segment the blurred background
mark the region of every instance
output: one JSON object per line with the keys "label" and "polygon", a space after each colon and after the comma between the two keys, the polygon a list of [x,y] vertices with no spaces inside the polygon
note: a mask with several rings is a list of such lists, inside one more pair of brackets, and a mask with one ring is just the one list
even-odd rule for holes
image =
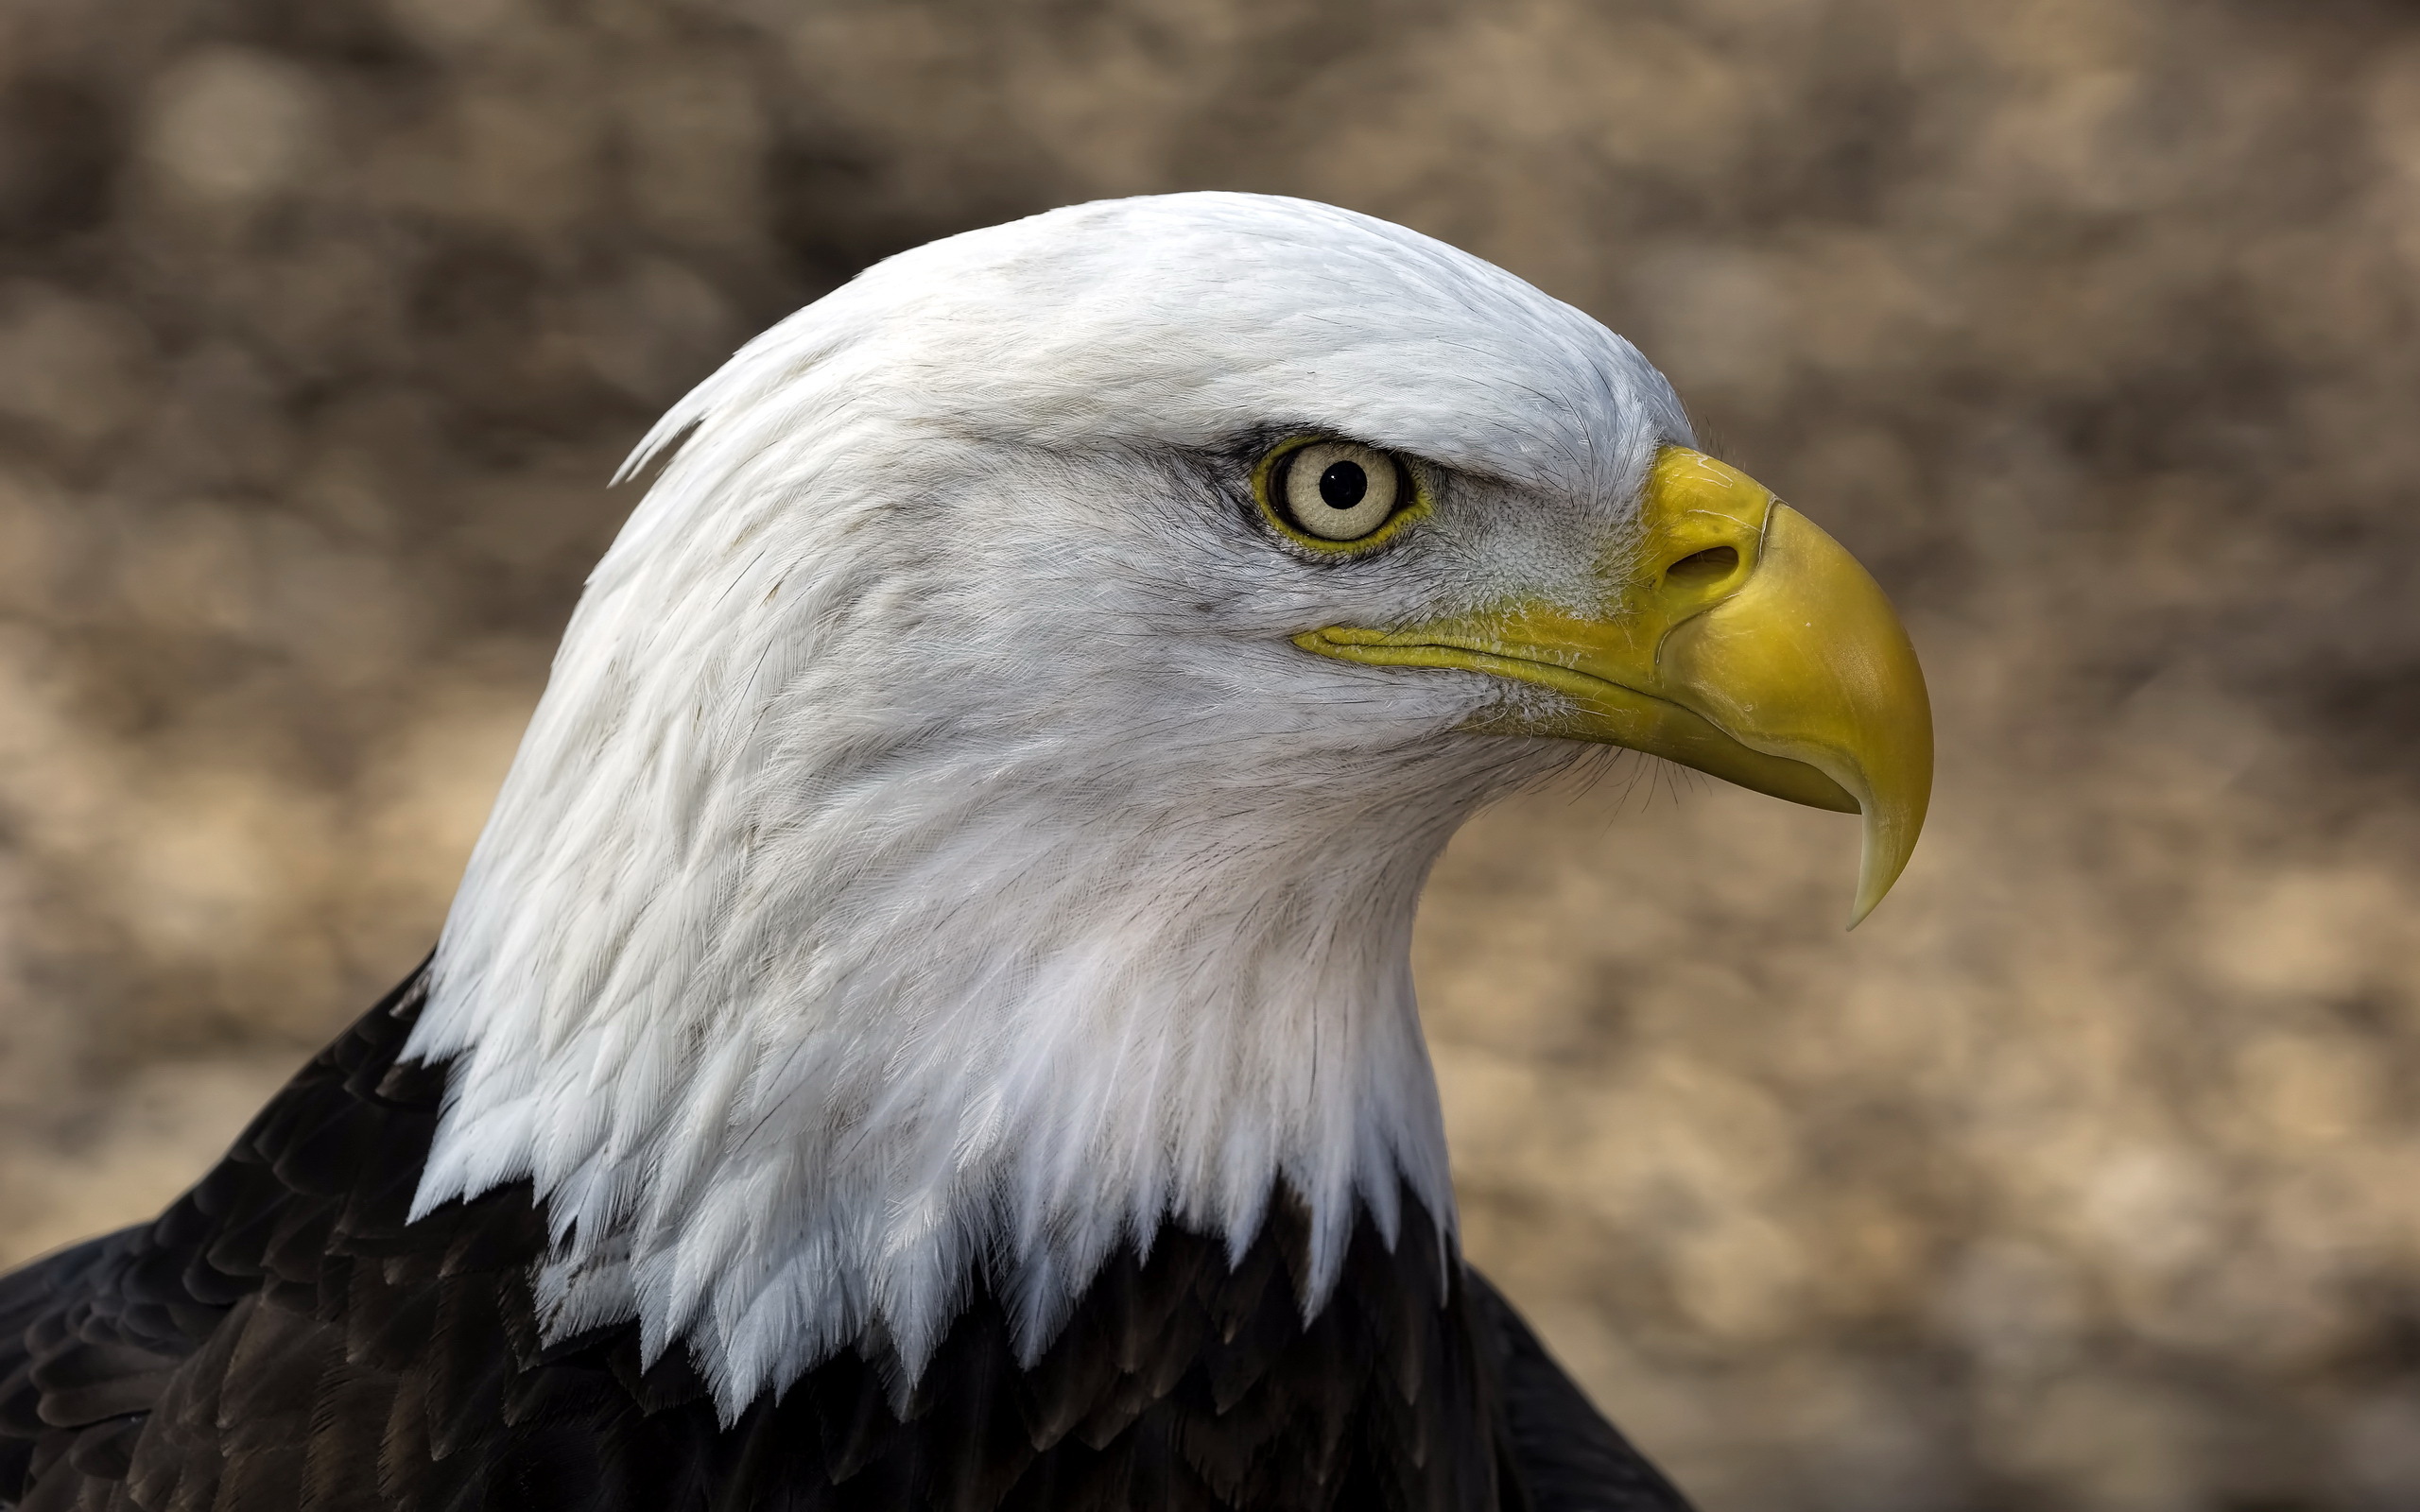
{"label": "blurred background", "polygon": [[1630,335],[1671,375],[1718,447],[1847,541],[1901,603],[1934,681],[1943,764],[1930,833],[1893,900],[1846,936],[1855,825],[1640,764],[1594,787],[1536,794],[1486,815],[1455,844],[1426,903],[1417,965],[1460,1160],[1468,1239],[1603,1404],[1715,1512],[2283,1512],[2420,1506],[2420,11],[2360,0],[1518,0],[1483,4],[1155,0],[11,0],[0,9],[0,1263],[148,1212],[196,1175],[287,1070],[426,950],[583,575],[633,501],[602,482],[650,418],[748,335],[882,255],[942,233],[1093,197],[1212,185],[1309,195],[1398,219],[1490,257]]}

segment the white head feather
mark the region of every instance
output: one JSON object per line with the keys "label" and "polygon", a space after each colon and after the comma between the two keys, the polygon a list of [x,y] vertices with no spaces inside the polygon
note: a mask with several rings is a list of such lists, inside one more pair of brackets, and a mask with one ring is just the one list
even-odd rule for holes
{"label": "white head feather", "polygon": [[[728,1415],[851,1343],[920,1372],[979,1272],[1011,1306],[1021,1349],[1038,1354],[1110,1249],[1175,1219],[1247,1246],[1282,1180],[1313,1214],[1315,1309],[1362,1206],[1392,1239],[1405,1186],[1449,1229],[1453,1214],[1437,1100],[1414,1011],[1407,949],[1420,884],[1449,833],[1483,799],[1564,759],[1561,744],[1460,733],[1454,727],[1513,687],[1478,675],[1361,668],[1300,652],[1288,637],[1327,624],[1399,624],[1517,593],[1574,598],[1632,508],[1655,446],[1689,437],[1663,378],[1619,336],[1496,268],[1402,228],[1302,200],[1208,193],[1084,205],[940,242],[888,261],[754,340],[664,418],[632,460],[670,459],[593,577],[448,919],[412,1055],[453,1059],[446,1107],[416,1209],[531,1179],[557,1239],[538,1279],[550,1334],[636,1317],[648,1353],[691,1347]],[[1325,432],[1423,458],[1438,492],[1433,517],[1369,558],[1317,561],[1259,521],[1245,480],[1269,442]]]}

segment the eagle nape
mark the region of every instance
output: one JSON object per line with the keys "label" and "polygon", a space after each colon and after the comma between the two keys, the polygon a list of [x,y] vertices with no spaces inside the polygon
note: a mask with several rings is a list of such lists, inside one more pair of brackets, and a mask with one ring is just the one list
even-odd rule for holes
{"label": "eagle nape", "polygon": [[1080,205],[935,243],[880,263],[754,339],[662,419],[625,471],[661,466],[583,594],[430,958],[313,1060],[165,1213],[0,1276],[0,1507],[539,1511],[1684,1512],[1684,1497],[1595,1407],[1465,1257],[1408,951],[1422,884],[1456,827],[1489,799],[1562,767],[1574,739],[1631,746],[1787,799],[1864,816],[1861,919],[1905,867],[1929,798],[1930,720],[1913,651],[1874,580],[1808,520],[1701,450],[1671,386],[1628,341],[1496,267],[1399,226],[1300,199],[1196,193]]}

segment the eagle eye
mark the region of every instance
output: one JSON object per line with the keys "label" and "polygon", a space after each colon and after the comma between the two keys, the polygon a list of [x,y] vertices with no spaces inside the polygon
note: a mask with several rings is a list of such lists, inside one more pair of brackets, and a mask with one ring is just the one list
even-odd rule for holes
{"label": "eagle eye", "polygon": [[1354,441],[1299,437],[1270,452],[1256,472],[1255,491],[1274,521],[1305,544],[1327,547],[1369,544],[1407,511],[1418,492],[1409,470],[1395,455]]}

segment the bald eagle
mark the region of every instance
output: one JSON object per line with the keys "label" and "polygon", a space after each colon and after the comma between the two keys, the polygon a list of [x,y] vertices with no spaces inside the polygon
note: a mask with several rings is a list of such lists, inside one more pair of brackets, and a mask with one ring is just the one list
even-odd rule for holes
{"label": "bald eagle", "polygon": [[1604,742],[1661,755],[1772,795],[1865,816],[1859,917],[1905,864],[1930,788],[1930,722],[1913,653],[1877,587],[1832,540],[1745,475],[1700,453],[1671,387],[1624,339],[1489,264],[1393,225],[1302,200],[1202,193],[1084,205],[944,240],[886,261],[754,339],[661,421],[624,470],[661,469],[583,595],[432,956],[280,1091],[219,1164],[157,1219],[49,1256],[0,1280],[0,1502],[30,1508],[1670,1509],[1683,1499],[1589,1404],[1459,1248],[1439,1101],[1415,1014],[1407,947],[1426,870],[1474,808]]}

